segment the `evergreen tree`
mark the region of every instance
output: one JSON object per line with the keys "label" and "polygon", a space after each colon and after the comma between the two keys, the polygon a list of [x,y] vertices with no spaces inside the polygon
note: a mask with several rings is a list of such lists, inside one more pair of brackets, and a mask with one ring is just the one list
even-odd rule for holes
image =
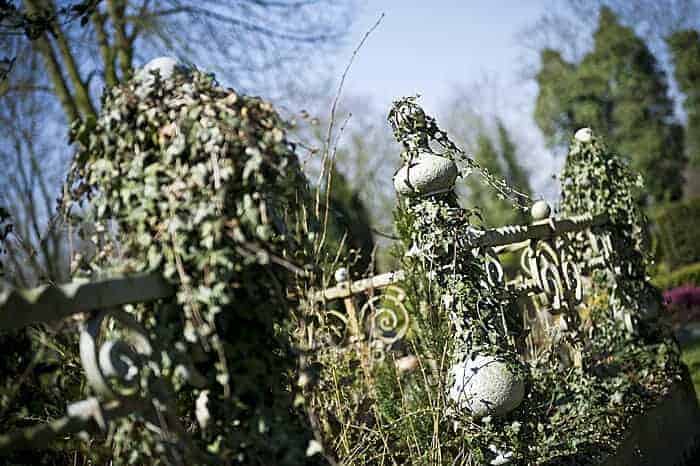
{"label": "evergreen tree", "polygon": [[[476,137],[476,149],[474,153],[474,157],[478,163],[496,177],[504,179],[522,193],[530,195],[531,191],[527,173],[517,160],[516,147],[502,122],[498,121],[497,126],[498,147],[483,129]],[[468,205],[480,208],[485,224],[493,227],[522,222],[526,220],[522,212],[516,209],[508,202],[499,198],[497,194],[479,178],[475,176],[469,176],[466,180],[468,191]]]}
{"label": "evergreen tree", "polygon": [[334,255],[346,258],[350,262],[338,264],[338,266],[348,266],[353,277],[362,276],[371,273],[370,268],[374,246],[370,215],[358,192],[354,190],[344,175],[334,167],[333,171],[329,201],[328,244],[328,251]]}
{"label": "evergreen tree", "polygon": [[667,41],[672,55],[675,71],[675,78],[681,91],[685,94],[684,107],[687,115],[686,136],[686,150],[690,166],[700,166],[700,35],[697,30],[682,30],[671,35]]}
{"label": "evergreen tree", "polygon": [[549,145],[554,146],[567,144],[571,133],[571,128],[575,126],[571,109],[572,105],[570,93],[575,80],[576,67],[564,59],[559,52],[551,49],[544,49],[541,53],[541,66],[536,78],[539,88],[539,92],[537,97],[534,117],[537,124],[543,132]]}
{"label": "evergreen tree", "polygon": [[621,25],[614,13],[607,6],[600,9],[599,25],[594,34],[594,49],[577,64],[568,63],[555,50],[542,51],[542,67],[536,78],[540,88],[535,113],[536,120],[551,146],[567,140],[576,129],[587,126],[601,134],[631,162],[633,169],[644,175],[648,192],[656,201],[681,198],[683,180],[682,171],[685,164],[682,127],[673,121],[673,101],[669,98],[666,77],[643,40],[636,36],[632,29]]}

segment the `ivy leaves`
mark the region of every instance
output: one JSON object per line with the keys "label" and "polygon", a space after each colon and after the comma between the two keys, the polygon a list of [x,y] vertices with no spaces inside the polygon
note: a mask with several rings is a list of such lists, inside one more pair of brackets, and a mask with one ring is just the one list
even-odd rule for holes
{"label": "ivy leaves", "polygon": [[[66,185],[69,195],[62,206],[67,213],[79,205],[86,206],[103,237],[97,253],[76,274],[111,273],[157,270],[179,286],[176,302],[138,306],[137,313],[148,325],[153,339],[170,347],[187,348],[178,357],[190,356],[209,383],[207,397],[212,420],[193,436],[201,450],[215,451],[223,461],[238,461],[247,464],[280,464],[279,458],[287,458],[287,464],[299,464],[305,460],[304,448],[310,438],[291,404],[287,378],[296,364],[287,333],[296,303],[288,299],[288,290],[296,287],[295,263],[303,263],[307,249],[304,222],[299,219],[308,186],[291,144],[286,140],[286,126],[269,103],[219,86],[210,74],[180,68],[165,78],[155,69],[107,92],[98,118],[81,121],[72,128],[72,140],[79,147]],[[180,412],[193,419],[198,390],[182,382],[166,363],[175,356],[164,352],[161,373],[179,388]],[[161,440],[131,424],[122,427],[129,434],[119,437],[125,444],[142,435],[144,448]]]}

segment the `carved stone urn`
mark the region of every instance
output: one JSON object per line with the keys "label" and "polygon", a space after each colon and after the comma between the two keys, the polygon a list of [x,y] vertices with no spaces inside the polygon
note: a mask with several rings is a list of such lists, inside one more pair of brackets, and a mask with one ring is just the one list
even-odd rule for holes
{"label": "carved stone urn", "polygon": [[440,193],[448,191],[453,188],[458,172],[456,164],[450,159],[427,152],[422,152],[415,158],[400,168],[394,176],[394,186],[398,194],[402,196],[414,197]]}

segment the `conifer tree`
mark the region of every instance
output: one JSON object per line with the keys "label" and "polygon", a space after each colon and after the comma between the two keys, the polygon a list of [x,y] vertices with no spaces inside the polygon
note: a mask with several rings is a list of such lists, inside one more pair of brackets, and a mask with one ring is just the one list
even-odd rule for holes
{"label": "conifer tree", "polygon": [[686,134],[686,148],[689,164],[693,166],[700,166],[700,33],[696,30],[682,30],[671,35],[667,41],[672,54],[675,71],[674,76],[680,89],[685,95],[683,105],[687,115]]}
{"label": "conifer tree", "polygon": [[[494,175],[505,180],[521,192],[527,195],[532,194],[527,173],[517,159],[516,147],[503,123],[498,120],[497,125],[497,145],[486,132],[482,131],[476,136],[476,146],[474,157],[478,163]],[[485,185],[477,177],[471,176],[466,178],[466,185],[468,189],[468,206],[478,207],[481,212],[485,224],[494,227],[526,221],[523,212],[513,209],[510,203],[500,198],[489,186]]]}
{"label": "conifer tree", "polygon": [[642,39],[636,36],[633,30],[620,24],[615,14],[607,6],[600,9],[598,28],[594,34],[594,49],[577,64],[568,63],[554,50],[543,50],[541,57],[541,69],[537,76],[540,91],[534,116],[550,145],[560,144],[577,128],[589,126],[602,135],[630,161],[633,168],[644,176],[648,192],[654,200],[675,200],[681,196],[683,181],[682,171],[685,164],[682,127],[673,120],[673,101],[669,98],[666,76]]}
{"label": "conifer tree", "polygon": [[328,251],[337,256],[347,258],[350,262],[338,266],[348,266],[353,276],[359,276],[371,274],[372,255],[374,250],[374,242],[369,211],[363,202],[358,191],[354,189],[343,174],[334,166],[333,170],[329,205],[328,240],[329,244]]}

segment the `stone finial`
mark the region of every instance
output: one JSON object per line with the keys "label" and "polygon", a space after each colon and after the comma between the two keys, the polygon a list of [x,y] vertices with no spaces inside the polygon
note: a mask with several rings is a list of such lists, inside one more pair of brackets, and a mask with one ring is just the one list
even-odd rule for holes
{"label": "stone finial", "polygon": [[479,418],[489,415],[504,415],[518,407],[524,398],[525,387],[524,381],[513,373],[505,362],[493,356],[476,356],[473,360],[469,359],[452,367],[451,371],[455,377],[455,381],[450,391],[449,397],[455,401],[460,409],[467,409],[474,417]]}
{"label": "stone finial", "polygon": [[337,283],[341,283],[347,281],[349,278],[349,273],[347,269],[347,268],[342,267],[338,269],[334,272],[334,277]]}
{"label": "stone finial", "polygon": [[453,161],[447,158],[425,152],[400,168],[394,177],[394,186],[399,195],[412,197],[442,192],[452,189],[458,174],[457,166]]}
{"label": "stone finial", "polygon": [[575,134],[574,137],[577,141],[584,143],[588,143],[592,141],[593,136],[593,132],[590,128],[587,127],[579,129]]}
{"label": "stone finial", "polygon": [[169,79],[181,65],[175,58],[169,57],[159,57],[150,61],[137,73],[137,77],[142,79],[148,77],[152,71],[158,71],[162,79]]}
{"label": "stone finial", "polygon": [[551,214],[551,207],[546,201],[542,200],[538,200],[532,205],[531,210],[531,215],[534,221],[547,219]]}

